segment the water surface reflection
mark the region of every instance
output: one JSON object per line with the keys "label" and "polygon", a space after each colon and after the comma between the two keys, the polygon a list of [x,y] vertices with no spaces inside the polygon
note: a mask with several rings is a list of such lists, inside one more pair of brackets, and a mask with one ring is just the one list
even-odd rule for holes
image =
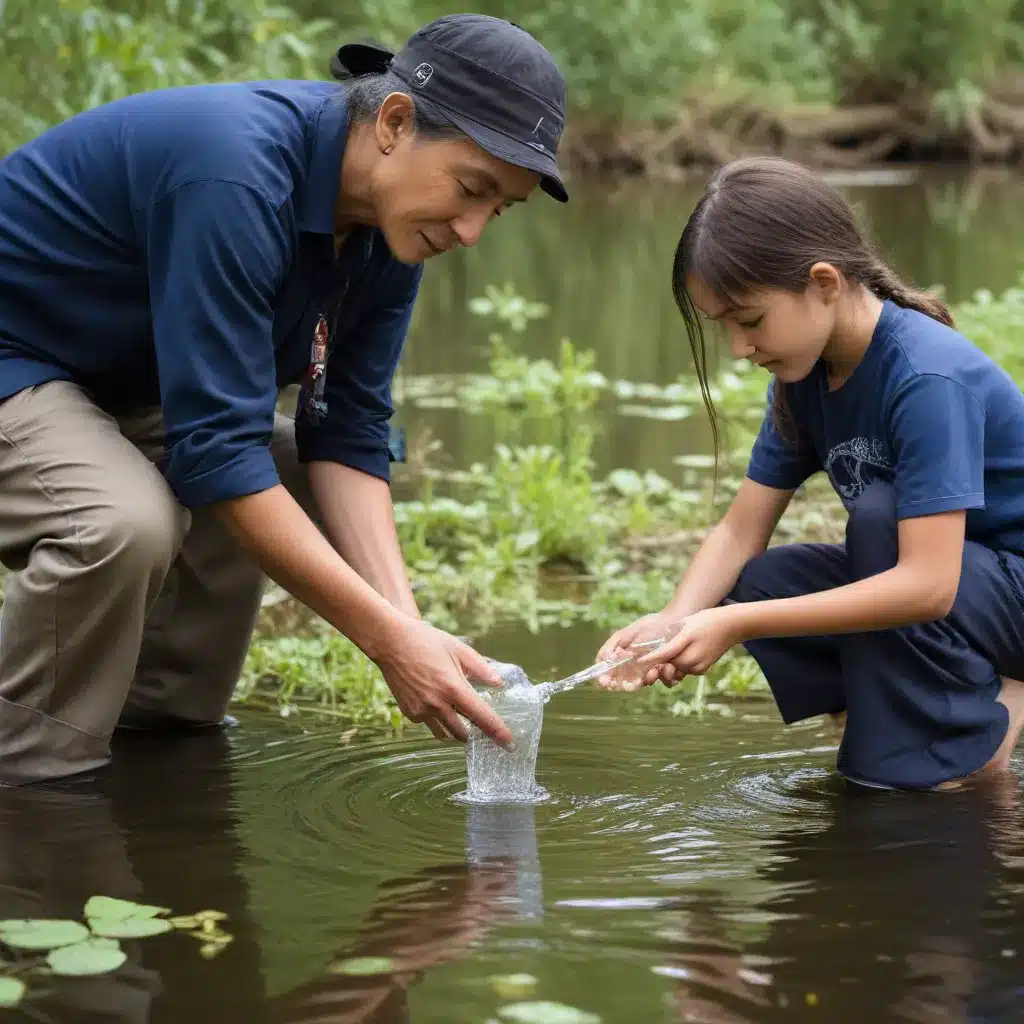
{"label": "water surface reflection", "polygon": [[[223,909],[234,940],[217,959],[203,960],[195,940],[181,934],[125,943],[130,962],[116,974],[39,989],[28,1009],[54,1022],[187,1022],[191,1024],[476,1024],[496,1017],[504,999],[492,988],[492,976],[523,973],[536,977],[535,997],[575,1005],[611,1021],[715,1022],[1010,1021],[1024,1018],[1021,809],[1017,784],[1002,791],[911,796],[850,789],[832,773],[835,749],[816,725],[786,730],[755,706],[731,720],[699,722],[627,714],[615,696],[578,691],[549,706],[537,775],[553,799],[538,807],[463,807],[449,798],[465,785],[462,750],[423,739],[341,746],[333,730],[304,731],[247,713],[237,730],[189,737],[118,737],[115,769],[81,785],[0,791],[0,916],[75,916],[94,893],[172,906],[176,912]],[[372,975],[350,976],[345,965],[359,958],[387,958]]]}

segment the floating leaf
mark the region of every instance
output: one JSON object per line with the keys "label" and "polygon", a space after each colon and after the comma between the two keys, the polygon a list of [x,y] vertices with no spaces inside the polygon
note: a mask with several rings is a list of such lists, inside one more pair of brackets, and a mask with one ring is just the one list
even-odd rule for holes
{"label": "floating leaf", "polygon": [[227,919],[227,914],[221,911],[213,910],[205,910],[197,912],[193,915],[197,921],[201,924],[213,923]]}
{"label": "floating leaf", "polygon": [[618,409],[621,415],[668,421],[685,419],[693,415],[693,409],[688,406],[680,405],[658,406],[649,406],[630,404],[624,404]]}
{"label": "floating leaf", "polygon": [[491,987],[497,995],[504,999],[520,998],[533,992],[537,984],[537,979],[529,974],[521,973],[519,974],[493,976],[488,979]]}
{"label": "floating leaf", "polygon": [[214,941],[204,942],[199,951],[201,956],[205,959],[211,959],[221,953],[232,940],[230,936],[222,938],[218,938]]}
{"label": "floating leaf", "polygon": [[104,974],[118,969],[128,958],[117,942],[111,939],[99,938],[52,950],[47,957],[47,963],[55,974],[65,976],[84,976]]}
{"label": "floating leaf", "polygon": [[394,963],[392,959],[387,957],[361,957],[345,960],[332,969],[332,973],[338,973],[348,975],[359,976],[390,973],[393,969]]}
{"label": "floating leaf", "polygon": [[713,455],[697,453],[677,456],[672,460],[675,464],[694,469],[709,469],[714,467],[715,460]]}
{"label": "floating leaf", "polygon": [[169,908],[138,904],[133,902],[102,896],[94,896],[88,900],[85,906],[84,913],[87,918],[99,918],[107,921],[120,920],[125,920],[129,918],[151,918],[170,912]]}
{"label": "floating leaf", "polygon": [[596,1015],[568,1005],[552,1002],[538,1001],[540,1002],[520,1002],[503,1007],[498,1011],[499,1015],[518,1024],[600,1024],[600,1018]]}
{"label": "floating leaf", "polygon": [[11,1008],[15,1007],[19,1004],[25,993],[26,987],[25,983],[19,979],[13,978],[0,977],[0,1008]]}
{"label": "floating leaf", "polygon": [[0,941],[12,948],[34,950],[47,950],[80,942],[89,937],[89,931],[85,926],[75,921],[51,919],[27,920],[0,920]]}
{"label": "floating leaf", "polygon": [[123,919],[91,919],[90,924],[94,935],[110,938],[122,939],[150,937],[172,931],[172,925],[169,920],[161,918],[134,918],[130,917]]}

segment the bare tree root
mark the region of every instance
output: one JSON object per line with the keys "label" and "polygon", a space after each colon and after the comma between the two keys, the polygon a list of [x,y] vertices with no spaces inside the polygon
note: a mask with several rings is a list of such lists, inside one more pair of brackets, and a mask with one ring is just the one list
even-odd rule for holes
{"label": "bare tree root", "polygon": [[685,107],[673,123],[626,128],[598,123],[569,127],[565,146],[572,166],[582,170],[617,171],[678,178],[686,167],[717,165],[748,155],[772,153],[826,168],[856,168],[897,159],[950,159],[981,163],[1024,163],[1024,104],[989,98],[963,116],[962,123],[954,127],[945,124],[935,110],[923,101],[894,104],[871,104],[842,109],[795,108],[779,109],[748,100],[724,102],[697,101]]}

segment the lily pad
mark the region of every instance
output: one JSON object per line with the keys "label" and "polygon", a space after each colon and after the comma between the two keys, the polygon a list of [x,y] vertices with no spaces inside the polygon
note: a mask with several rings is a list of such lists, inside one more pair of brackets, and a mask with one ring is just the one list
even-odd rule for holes
{"label": "lily pad", "polygon": [[123,919],[90,919],[90,925],[94,935],[109,938],[121,939],[142,938],[153,936],[171,931],[173,926],[169,920],[161,918],[130,917]]}
{"label": "lily pad", "polygon": [[600,1024],[600,1017],[594,1014],[568,1005],[553,1002],[539,1001],[537,1002],[522,1002],[508,1005],[498,1010],[500,1017],[522,1024]]}
{"label": "lily pad", "polygon": [[168,908],[139,904],[129,901],[102,896],[94,896],[86,903],[84,911],[86,918],[93,918],[107,920],[125,920],[131,918],[152,918],[170,912]]}
{"label": "lily pad", "polygon": [[52,950],[47,957],[47,964],[55,974],[63,976],[88,976],[108,973],[117,969],[127,960],[126,955],[117,942],[111,939],[99,938]]}
{"label": "lily pad", "polygon": [[85,926],[75,921],[54,919],[13,919],[0,921],[0,941],[11,948],[31,950],[49,950],[83,941],[89,937],[89,931]]}
{"label": "lily pad", "polygon": [[521,998],[530,994],[535,990],[537,983],[537,978],[530,974],[520,973],[521,974],[501,975],[491,976],[488,980],[491,987],[500,998],[507,999]]}
{"label": "lily pad", "polygon": [[393,959],[386,957],[360,957],[345,960],[332,969],[332,973],[359,976],[390,973],[393,969],[394,965]]}
{"label": "lily pad", "polygon": [[19,979],[2,977],[0,980],[0,1008],[12,1008],[18,1006],[24,996],[26,989],[25,983]]}

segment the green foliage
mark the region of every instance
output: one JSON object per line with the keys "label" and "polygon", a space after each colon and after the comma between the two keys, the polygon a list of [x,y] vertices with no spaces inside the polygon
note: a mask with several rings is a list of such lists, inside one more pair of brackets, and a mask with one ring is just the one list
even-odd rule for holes
{"label": "green foliage", "polygon": [[129,0],[105,5],[84,0],[8,0],[0,19],[0,153],[10,150],[48,127],[83,110],[142,90],[222,80],[286,77],[322,77],[335,35],[332,23],[325,19],[303,20],[291,9],[268,0]]}
{"label": "green foliage", "polygon": [[[897,5],[883,0],[697,0],[684,4],[593,0],[585,6],[560,0],[526,2],[510,12],[504,4],[483,0],[476,10],[514,19],[538,35],[564,67],[573,111],[585,122],[676,121],[690,108],[709,99],[718,105],[742,98],[770,105],[802,103],[833,105],[856,101],[924,99],[953,126],[978,105],[991,85],[1020,66],[1024,56],[1024,3],[1017,0],[911,0]],[[77,111],[138,90],[215,80],[326,76],[330,52],[342,40],[370,35],[396,48],[420,25],[451,10],[435,0],[368,0],[332,7],[319,0],[295,0],[292,7],[266,0],[8,0],[0,10],[0,151],[6,151]]]}
{"label": "green foliage", "polygon": [[957,328],[987,352],[1018,381],[1024,381],[1024,275],[1016,288],[1010,288],[997,297],[987,290],[977,291],[971,301],[960,304],[954,310]]}
{"label": "green foliage", "polygon": [[954,119],[998,74],[1012,67],[1019,45],[1024,21],[1018,0],[906,0],[896,5],[883,0],[804,0],[803,7],[823,28],[820,39],[829,52],[829,63],[837,72],[840,98],[897,99],[903,96],[937,95]]}

